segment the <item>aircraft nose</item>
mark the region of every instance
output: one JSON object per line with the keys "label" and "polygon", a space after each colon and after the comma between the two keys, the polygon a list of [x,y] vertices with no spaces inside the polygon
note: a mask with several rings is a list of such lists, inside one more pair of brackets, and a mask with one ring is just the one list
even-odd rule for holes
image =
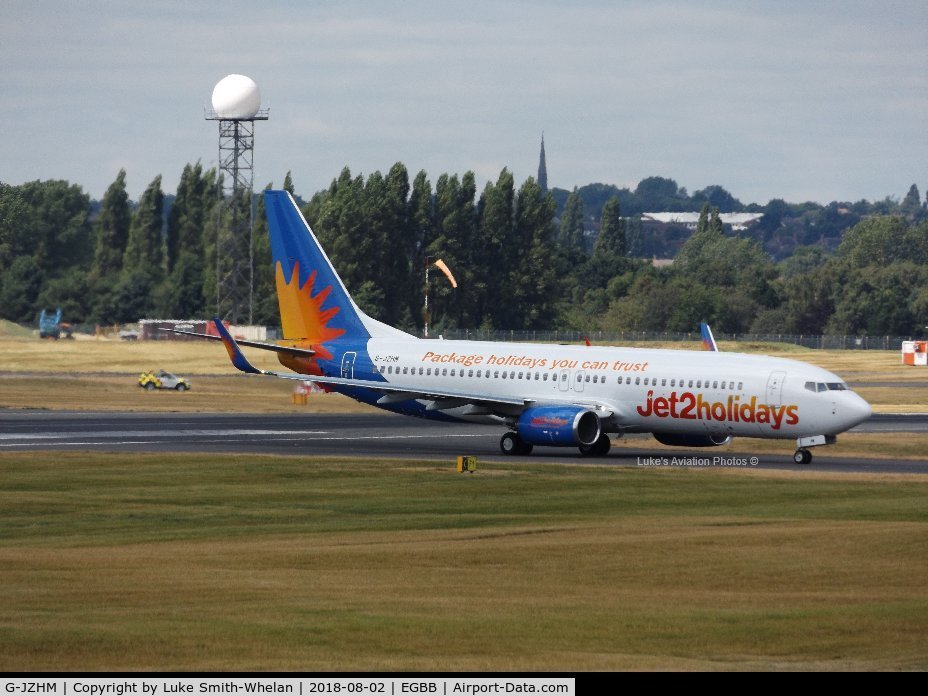
{"label": "aircraft nose", "polygon": [[869,419],[873,412],[870,404],[861,397],[855,393],[851,393],[845,403],[841,405],[841,414],[846,422],[846,429],[852,428]]}

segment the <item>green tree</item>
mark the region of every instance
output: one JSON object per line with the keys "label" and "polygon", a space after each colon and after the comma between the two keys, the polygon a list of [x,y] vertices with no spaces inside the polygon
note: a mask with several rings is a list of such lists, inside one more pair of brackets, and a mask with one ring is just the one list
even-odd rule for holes
{"label": "green tree", "polygon": [[566,248],[576,249],[582,252],[586,252],[583,222],[584,217],[583,204],[576,187],[568,197],[563,214],[561,217],[558,238],[559,243]]}
{"label": "green tree", "polygon": [[215,169],[204,171],[198,162],[196,165],[186,165],[181,177],[174,202],[168,215],[166,243],[166,265],[169,273],[157,290],[157,310],[160,315],[178,318],[196,318],[213,314],[207,308],[215,298],[215,290],[209,295],[204,294],[205,276],[208,269],[214,277],[216,260],[214,241],[207,248],[208,240],[214,240],[218,217],[218,197]]}
{"label": "green tree", "polygon": [[509,328],[514,320],[511,302],[499,300],[512,297],[510,270],[516,266],[521,250],[514,242],[514,210],[515,194],[513,174],[505,167],[500,173],[495,183],[488,182],[481,195],[478,205],[477,239],[474,245],[474,275],[471,290],[476,297],[477,315],[482,328]]}
{"label": "green tree", "polygon": [[917,185],[913,183],[900,205],[900,213],[907,218],[912,220],[920,216],[923,211],[921,204],[921,197]]}
{"label": "green tree", "polygon": [[130,226],[120,279],[115,289],[115,320],[120,322],[135,321],[150,313],[155,305],[154,288],[164,275],[162,264],[163,258],[163,193],[161,189],[161,177],[159,174],[144,191]]}
{"label": "green tree", "polygon": [[853,267],[879,266],[884,267],[896,261],[912,260],[918,263],[928,263],[928,240],[922,235],[912,234],[910,225],[901,216],[877,216],[861,221],[846,233],[838,249],[838,255],[848,260]]}
{"label": "green tree", "polygon": [[15,258],[29,253],[29,242],[26,235],[28,229],[31,210],[23,197],[19,187],[10,186],[0,183],[0,277],[10,266]]}
{"label": "green tree", "polygon": [[121,270],[131,222],[128,194],[126,190],[126,172],[121,168],[116,179],[109,187],[105,193],[100,211],[95,222],[95,249],[93,267],[94,275],[99,278],[109,277]]}
{"label": "green tree", "polygon": [[626,256],[626,243],[625,224],[620,214],[619,201],[617,197],[612,196],[603,207],[600,218],[600,231],[594,246],[594,256],[601,257],[608,255],[622,257]]}
{"label": "green tree", "polygon": [[545,329],[554,326],[556,322],[557,290],[558,280],[551,262],[554,255],[553,235],[554,201],[550,194],[544,194],[536,181],[530,177],[520,187],[516,200],[515,225],[515,242],[522,251],[513,273],[512,285],[516,311],[518,312],[516,328],[532,328]]}
{"label": "green tree", "polygon": [[41,289],[44,278],[44,273],[32,256],[19,256],[12,263],[8,271],[4,273],[0,287],[0,317],[16,322],[34,321],[38,313],[36,306],[36,300]]}
{"label": "green tree", "polygon": [[698,221],[695,234],[699,235],[703,234],[709,230],[709,218],[711,210],[709,203],[707,202],[702,207]]}
{"label": "green tree", "polygon": [[148,186],[142,196],[131,222],[123,262],[123,272],[133,273],[140,270],[147,273],[154,278],[160,278],[162,269],[163,249],[162,230],[164,225],[163,214],[163,203],[164,195],[161,189],[161,175],[158,175]]}
{"label": "green tree", "polygon": [[425,172],[420,170],[414,179],[408,205],[409,241],[412,252],[410,267],[411,277],[408,296],[408,305],[416,327],[422,325],[424,269],[426,250],[436,237],[435,203],[431,185]]}
{"label": "green tree", "polygon": [[427,249],[427,254],[434,259],[440,258],[450,267],[458,282],[457,292],[447,282],[433,283],[430,292],[430,309],[432,313],[432,321],[437,331],[442,327],[463,327],[480,324],[481,320],[476,314],[475,298],[470,289],[472,283],[475,231],[476,225],[475,202],[476,186],[474,173],[469,171],[460,178],[444,174],[437,180],[435,192],[436,210],[436,236]]}

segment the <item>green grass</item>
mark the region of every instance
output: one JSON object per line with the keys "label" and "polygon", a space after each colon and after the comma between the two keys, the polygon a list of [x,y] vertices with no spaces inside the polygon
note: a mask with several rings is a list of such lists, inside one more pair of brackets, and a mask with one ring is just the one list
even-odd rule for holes
{"label": "green grass", "polygon": [[768,473],[753,471],[627,469],[533,464],[484,464],[476,474],[455,474],[452,463],[184,455],[58,454],[41,456],[6,453],[0,460],[0,670],[547,670],[643,668],[710,669],[925,669],[928,665],[928,531],[927,482],[920,477]]}

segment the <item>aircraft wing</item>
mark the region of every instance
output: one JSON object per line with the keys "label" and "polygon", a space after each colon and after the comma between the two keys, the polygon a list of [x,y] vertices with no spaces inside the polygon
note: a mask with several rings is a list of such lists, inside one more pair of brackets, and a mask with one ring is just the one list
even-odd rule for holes
{"label": "aircraft wing", "polygon": [[[531,399],[446,390],[435,390],[418,387],[406,387],[380,381],[328,376],[269,371],[256,368],[249,362],[239,348],[239,344],[229,333],[220,320],[213,319],[219,336],[215,337],[202,334],[192,334],[219,340],[223,342],[234,366],[241,371],[252,374],[259,374],[300,381],[308,381],[324,385],[334,385],[370,389],[384,394],[377,402],[382,405],[409,400],[424,400],[432,402],[425,408],[439,411],[466,406],[472,407],[469,415],[490,414],[518,415],[524,409],[539,402]],[[595,408],[603,418],[613,415],[614,409],[607,404],[591,400],[572,400],[568,403]],[[550,403],[565,403],[553,399]],[[257,348],[271,345],[261,344]]]}

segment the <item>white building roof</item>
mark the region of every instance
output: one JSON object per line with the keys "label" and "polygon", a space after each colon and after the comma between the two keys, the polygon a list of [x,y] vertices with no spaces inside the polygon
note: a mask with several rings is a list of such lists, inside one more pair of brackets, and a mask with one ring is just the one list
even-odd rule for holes
{"label": "white building roof", "polygon": [[[656,212],[654,213],[642,213],[642,220],[651,221],[667,224],[680,224],[694,229],[698,223],[700,213],[690,212]],[[764,213],[720,213],[719,217],[722,223],[731,226],[733,230],[743,230],[762,217]]]}

